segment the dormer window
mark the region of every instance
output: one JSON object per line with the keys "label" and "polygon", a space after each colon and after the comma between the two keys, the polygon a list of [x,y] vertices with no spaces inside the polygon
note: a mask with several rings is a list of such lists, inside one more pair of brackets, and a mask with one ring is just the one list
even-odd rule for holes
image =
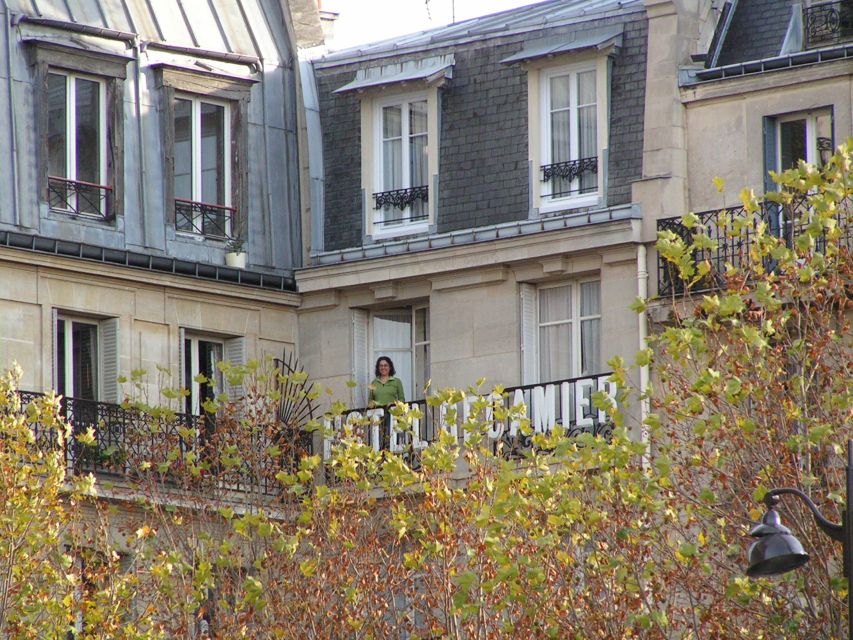
{"label": "dormer window", "polygon": [[543,112],[542,123],[543,128],[541,148],[542,156],[541,173],[542,199],[549,202],[598,193],[599,148],[597,130],[597,107],[596,72],[594,66],[574,68],[560,68],[543,72],[541,82]]}
{"label": "dormer window", "polygon": [[73,219],[102,225],[123,215],[123,152],[122,147],[124,118],[123,99],[123,84],[129,59],[121,55],[82,49],[74,45],[30,38],[26,43],[35,78],[33,100],[36,111],[37,134],[40,143],[36,160],[40,200],[46,204],[44,212],[54,220]]}
{"label": "dormer window", "polygon": [[439,170],[438,141],[439,131],[440,89],[452,76],[453,54],[359,70],[352,81],[337,89],[335,93],[357,93],[361,103],[361,170],[365,235],[374,241],[428,232],[435,223],[437,202],[436,183]]}
{"label": "dormer window", "polygon": [[107,171],[106,160],[106,111],[104,82],[96,78],[51,71],[48,76],[48,187],[50,208],[58,211],[109,218],[109,196],[111,188],[105,184]]}
{"label": "dormer window", "polygon": [[196,234],[213,238],[228,238],[232,236],[232,218],[234,210],[230,205],[230,148],[231,144],[229,106],[187,96],[180,96],[175,98],[174,113],[174,131],[175,141],[174,158],[175,222],[177,231]]}
{"label": "dormer window", "polygon": [[527,72],[528,81],[529,165],[531,169],[531,216],[570,213],[574,210],[596,208],[605,205],[607,152],[610,110],[609,100],[610,58],[617,55],[622,43],[622,25],[612,25],[602,28],[527,41],[519,51],[501,60],[505,64],[522,64]]}
{"label": "dormer window", "polygon": [[392,231],[396,228],[424,224],[428,218],[429,181],[428,172],[428,110],[426,96],[416,96],[379,102],[376,109],[377,123],[377,165],[375,174],[376,186],[373,195],[373,226],[378,231]]}

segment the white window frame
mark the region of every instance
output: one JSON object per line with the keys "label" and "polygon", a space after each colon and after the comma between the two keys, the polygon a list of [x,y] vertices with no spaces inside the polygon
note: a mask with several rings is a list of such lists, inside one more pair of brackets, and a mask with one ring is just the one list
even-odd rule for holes
{"label": "white window frame", "polygon": [[[430,185],[432,172],[432,164],[429,160],[435,140],[431,112],[430,91],[419,91],[386,97],[373,102],[371,117],[372,121],[373,171],[372,193],[366,194],[368,198],[367,213],[372,237],[379,239],[403,235],[428,232],[430,225],[433,195]],[[403,181],[402,189],[423,186],[428,187],[427,214],[426,219],[393,225],[387,228],[374,222],[382,210],[374,208],[373,193],[379,193],[390,190],[384,188],[383,139],[382,113],[385,107],[401,105],[401,129],[401,158]],[[426,185],[411,185],[411,176],[409,170],[409,131],[408,104],[424,101],[427,106],[427,142],[428,156]],[[411,208],[406,208],[403,212],[404,217],[411,215]]]}
{"label": "white window frame", "polygon": [[[540,108],[540,159],[536,181],[541,191],[542,209],[555,208],[590,206],[598,204],[602,190],[603,165],[601,119],[600,114],[603,106],[601,81],[596,62],[588,62],[543,69],[539,72]],[[570,96],[571,160],[579,160],[578,143],[578,110],[582,105],[578,105],[577,75],[584,72],[591,72],[595,74],[596,86],[596,156],[598,161],[597,184],[595,191],[555,197],[550,196],[550,181],[541,181],[541,166],[552,164],[551,143],[551,78],[570,75]]]}
{"label": "white window frame", "polygon": [[817,146],[817,118],[828,115],[834,128],[833,110],[824,108],[792,113],[776,117],[774,131],[776,138],[775,142],[776,152],[775,165],[778,171],[786,170],[782,167],[782,124],[800,120],[806,120],[806,153],[807,157],[802,159],[807,162],[818,166],[820,162]]}
{"label": "white window frame", "polygon": [[[187,333],[183,335],[183,343],[190,341],[190,352],[186,354],[186,349],[184,345],[184,356],[189,364],[192,375],[190,380],[185,380],[186,371],[182,371],[181,375],[187,389],[190,393],[191,415],[202,415],[200,393],[200,385],[195,379],[200,372],[199,367],[200,360],[199,355],[199,342],[205,342],[218,345],[221,352],[221,358],[225,360],[225,342],[221,339],[201,334]],[[219,361],[213,362],[214,376],[213,384],[214,388],[214,397],[218,396],[223,390],[224,379],[217,367]]]}
{"label": "white window frame", "polygon": [[[407,384],[402,380],[407,401],[420,399],[423,390],[414,388],[418,365],[425,366],[428,380],[431,367],[431,337],[428,331],[425,341],[416,341],[416,315],[419,310],[426,310],[427,321],[429,318],[429,303],[422,303],[413,305],[406,305],[384,309],[378,309],[370,313],[368,336],[368,352],[370,356],[367,365],[370,372],[369,381],[375,377],[373,368],[378,357],[386,355],[394,361],[394,353],[405,352],[410,354],[412,366],[412,378]],[[375,342],[374,321],[375,315],[392,310],[404,310],[409,310],[410,336],[410,343],[408,349],[378,350]],[[418,346],[427,346],[427,361],[418,363],[417,350]]]}
{"label": "white window frame", "polygon": [[[192,173],[191,177],[192,191],[191,201],[195,203],[223,207],[231,207],[232,195],[232,180],[231,151],[233,143],[231,128],[231,106],[229,102],[186,93],[176,93],[173,99],[191,102],[191,155]],[[210,104],[224,108],[223,117],[223,139],[225,144],[223,174],[223,185],[224,203],[206,202],[201,200],[202,178],[202,163],[201,104]],[[205,235],[184,230],[177,230],[177,234],[204,239]],[[229,215],[226,221],[226,236],[231,238],[233,221]]]}
{"label": "white window frame", "polygon": [[105,186],[107,174],[107,120],[106,83],[104,79],[91,75],[79,73],[72,73],[52,68],[48,70],[48,75],[64,76],[66,80],[66,133],[66,167],[65,176],[50,176],[78,182],[77,171],[76,118],[76,80],[81,79],[94,82],[98,85],[99,124],[99,156],[97,185]]}
{"label": "white window frame", "polygon": [[[533,344],[535,351],[535,370],[537,381],[543,383],[551,380],[541,380],[541,360],[539,351],[540,337],[540,332],[543,327],[566,325],[571,324],[571,346],[572,360],[569,378],[577,378],[584,375],[581,370],[582,360],[582,353],[581,326],[583,321],[597,319],[601,322],[602,316],[600,304],[601,300],[601,281],[599,277],[584,278],[544,284],[537,287],[535,301],[535,327]],[[571,318],[567,320],[552,321],[543,323],[540,318],[540,295],[543,290],[561,288],[559,287],[571,286]],[[582,284],[593,283],[598,283],[599,289],[599,313],[590,315],[581,315],[581,298]],[[601,353],[602,344],[599,340],[599,358]],[[593,376],[602,372],[598,371],[587,374]]]}
{"label": "white window frame", "polygon": [[[95,342],[96,348],[94,365],[96,369],[94,378],[95,390],[95,401],[99,400],[102,386],[101,381],[102,370],[100,336],[101,332],[99,322],[90,318],[63,314],[59,314],[53,328],[54,333],[58,334],[60,324],[62,324],[65,338],[64,351],[64,368],[63,375],[65,382],[66,388],[55,390],[64,396],[73,398],[77,397],[77,391],[74,386],[73,366],[74,368],[73,356],[74,348],[72,327],[74,323],[95,327]],[[57,351],[57,363],[59,355]]]}

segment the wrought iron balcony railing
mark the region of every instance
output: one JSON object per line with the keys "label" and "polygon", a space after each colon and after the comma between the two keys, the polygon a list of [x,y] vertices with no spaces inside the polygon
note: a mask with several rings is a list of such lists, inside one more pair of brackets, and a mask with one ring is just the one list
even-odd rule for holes
{"label": "wrought iron balcony railing", "polygon": [[[284,431],[272,438],[264,434],[254,433],[240,439],[229,433],[216,434],[214,416],[199,416],[179,413],[149,414],[131,407],[77,398],[61,398],[60,413],[71,425],[71,438],[62,450],[70,474],[92,473],[117,479],[139,478],[143,466],[149,467],[160,483],[208,492],[205,482],[214,482],[219,490],[275,496],[281,494],[281,486],[274,476],[281,470],[292,467],[295,448],[311,453],[311,434],[287,423]],[[191,479],[188,473],[181,476],[180,463],[175,456],[176,452],[184,453],[193,451],[199,460],[210,460],[208,478]],[[46,450],[55,449],[58,445],[55,431],[36,424],[34,428],[36,443]],[[244,464],[222,469],[219,452],[225,450],[229,445],[241,450]],[[44,394],[23,391],[19,394],[23,407]],[[84,444],[75,437],[90,430],[95,438],[92,444]],[[169,469],[159,470],[159,465],[171,459]],[[273,444],[278,451],[273,457],[269,446]],[[283,438],[291,438],[294,442],[284,443]]]}
{"label": "wrought iron balcony railing", "polygon": [[[617,386],[609,381],[610,373],[602,373],[597,375],[574,378],[538,384],[507,388],[501,396],[485,394],[492,406],[512,407],[524,403],[530,423],[530,432],[526,433],[512,422],[493,421],[489,435],[492,446],[508,458],[520,457],[533,446],[533,433],[548,433],[558,424],[565,428],[570,437],[586,433],[609,438],[614,427],[606,412],[595,407],[592,396],[594,392],[603,392],[615,404],[617,400]],[[447,406],[430,406],[424,399],[407,403],[413,408],[417,408],[424,417],[414,422],[410,432],[397,427],[397,419],[388,407],[351,409],[325,423],[324,459],[329,459],[334,436],[347,423],[357,424],[366,443],[377,450],[386,450],[401,454],[412,467],[419,466],[420,451],[436,439],[442,428],[465,438],[462,426],[476,397],[467,398],[455,408],[456,421],[450,421],[447,415],[453,415]]]}
{"label": "wrought iron balcony railing", "polygon": [[206,203],[177,198],[175,200],[176,231],[191,233],[217,239],[229,239],[233,237],[236,208],[227,206]]}
{"label": "wrought iron balcony railing", "polygon": [[73,215],[81,215],[97,217],[106,220],[111,220],[112,216],[110,203],[112,192],[112,187],[80,181],[69,180],[62,177],[48,176],[48,200],[50,209]]}
{"label": "wrought iron balcony railing", "polygon": [[387,191],[373,194],[375,214],[373,222],[378,229],[385,229],[428,220],[428,186],[419,186],[410,188]]}
{"label": "wrought iron balcony railing", "polygon": [[562,197],[575,194],[594,192],[597,188],[598,157],[589,157],[541,166],[542,176],[541,181],[550,183],[550,190],[546,195],[552,197]]}
{"label": "wrought iron balcony railing", "polygon": [[835,0],[830,2],[824,2],[804,7],[803,12],[804,37],[806,49],[829,46],[853,40],[853,3],[848,0]]}
{"label": "wrought iron balcony railing", "polygon": [[[742,268],[748,264],[750,248],[756,241],[757,224],[765,224],[767,230],[790,246],[798,236],[804,232],[810,221],[810,214],[807,196],[800,196],[790,204],[784,206],[767,201],[763,202],[759,211],[754,214],[748,214],[742,205],[697,213],[699,220],[697,228],[689,229],[684,225],[680,216],[658,220],[657,231],[670,231],[688,243],[692,242],[694,234],[701,232],[712,240],[713,248],[695,250],[693,257],[695,264],[708,260],[711,266],[711,273],[692,287],[692,291],[707,291],[719,286],[727,264]],[[676,266],[659,255],[658,260],[659,295],[683,295],[687,287]],[[839,208],[838,226],[842,231],[841,243],[849,247],[853,246],[853,215],[845,208]],[[746,221],[741,232],[735,234],[727,232],[724,221],[742,217]],[[772,269],[775,265],[768,263],[763,267]]]}

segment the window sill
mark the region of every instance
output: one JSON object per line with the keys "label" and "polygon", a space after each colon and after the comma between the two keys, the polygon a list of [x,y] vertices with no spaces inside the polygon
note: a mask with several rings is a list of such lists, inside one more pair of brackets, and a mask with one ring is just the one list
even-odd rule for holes
{"label": "window sill", "polygon": [[585,194],[582,196],[575,196],[563,198],[552,199],[543,195],[539,210],[539,214],[544,215],[583,208],[598,208],[602,206],[600,193],[596,193],[590,194]]}
{"label": "window sill", "polygon": [[384,240],[419,234],[429,233],[430,223],[427,221],[417,223],[394,226],[388,229],[383,229],[379,230],[374,228],[373,233],[369,235],[372,240]]}

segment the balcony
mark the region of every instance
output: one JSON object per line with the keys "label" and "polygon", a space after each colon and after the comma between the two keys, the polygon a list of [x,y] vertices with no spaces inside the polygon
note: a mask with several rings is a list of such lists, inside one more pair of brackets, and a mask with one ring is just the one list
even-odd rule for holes
{"label": "balcony", "polygon": [[825,2],[804,7],[803,12],[803,20],[805,48],[810,49],[831,46],[853,40],[853,3],[848,0],[836,0],[831,2]]}
{"label": "balcony", "polygon": [[52,210],[71,215],[79,215],[97,218],[107,221],[112,219],[110,203],[112,187],[80,181],[70,180],[60,177],[48,176],[48,199],[49,205]]}
{"label": "balcony", "polygon": [[233,238],[235,227],[236,208],[231,207],[177,198],[175,200],[176,231],[198,235],[213,239],[227,240]]}
{"label": "balcony", "polygon": [[378,231],[389,230],[398,227],[420,223],[425,223],[428,219],[428,210],[427,206],[429,194],[428,186],[420,186],[411,188],[386,191],[373,194],[375,214],[373,220],[373,224]]}
{"label": "balcony", "polygon": [[[721,274],[726,273],[726,265],[730,264],[737,268],[748,267],[750,248],[756,243],[758,224],[765,224],[768,232],[791,246],[796,238],[804,232],[809,223],[810,215],[807,196],[799,196],[786,206],[766,201],[761,203],[759,211],[749,215],[742,205],[728,208],[697,213],[700,223],[693,229],[686,228],[680,216],[658,220],[657,227],[658,233],[668,230],[689,244],[693,241],[693,235],[700,232],[711,240],[712,248],[694,250],[693,258],[695,265],[707,260],[711,266],[710,274],[690,288],[694,292],[711,290],[722,285]],[[683,295],[687,289],[687,283],[681,279],[677,267],[659,255],[658,260],[659,295]],[[853,235],[851,213],[845,208],[840,208],[838,226],[842,232],[841,244],[853,247]],[[740,232],[735,235],[726,221],[738,219],[744,223]],[[767,263],[764,268],[772,269],[774,265]]]}
{"label": "balcony", "polygon": [[[280,470],[293,468],[294,452],[311,452],[311,434],[303,431],[293,432],[284,443],[281,431],[272,437],[255,433],[241,439],[225,429],[217,430],[217,417],[167,412],[147,413],[132,407],[77,398],[61,398],[60,413],[71,425],[71,437],[62,450],[69,473],[77,475],[91,473],[111,482],[133,484],[153,480],[169,488],[191,490],[209,496],[224,492],[253,493],[268,497],[279,496],[282,487],[275,477]],[[48,450],[58,446],[55,431],[37,424],[34,428],[36,443]],[[191,451],[208,471],[196,477],[181,470],[183,455]],[[225,451],[235,447],[240,451],[243,463],[235,466],[224,466]],[[44,394],[20,391],[19,395],[23,407]],[[91,428],[95,441],[90,444],[81,443],[75,436],[86,433]],[[273,454],[270,445],[275,445]]]}
{"label": "balcony", "polygon": [[[608,381],[610,373],[560,380],[546,383],[507,388],[502,395],[488,394],[484,396],[492,406],[510,406],[525,405],[530,424],[530,431],[524,434],[517,423],[494,422],[489,431],[489,439],[494,451],[508,458],[519,458],[533,448],[533,434],[547,433],[560,424],[571,438],[584,433],[609,438],[614,427],[606,412],[594,407],[593,394],[601,391],[615,405],[618,396],[616,385]],[[410,432],[397,428],[398,419],[385,407],[351,409],[333,419],[327,418],[324,425],[325,437],[323,452],[324,459],[330,459],[334,435],[347,423],[356,425],[366,443],[377,451],[388,451],[399,454],[415,469],[419,466],[420,452],[436,439],[442,428],[460,437],[466,437],[461,426],[479,396],[466,397],[456,408],[456,421],[450,421],[447,416],[452,414],[448,406],[429,406],[425,400],[409,402],[410,408],[417,408],[424,417],[414,421]]]}
{"label": "balcony", "polygon": [[598,157],[588,157],[541,166],[542,177],[541,182],[551,184],[547,195],[552,198],[559,198],[574,195],[595,192],[597,187]]}

